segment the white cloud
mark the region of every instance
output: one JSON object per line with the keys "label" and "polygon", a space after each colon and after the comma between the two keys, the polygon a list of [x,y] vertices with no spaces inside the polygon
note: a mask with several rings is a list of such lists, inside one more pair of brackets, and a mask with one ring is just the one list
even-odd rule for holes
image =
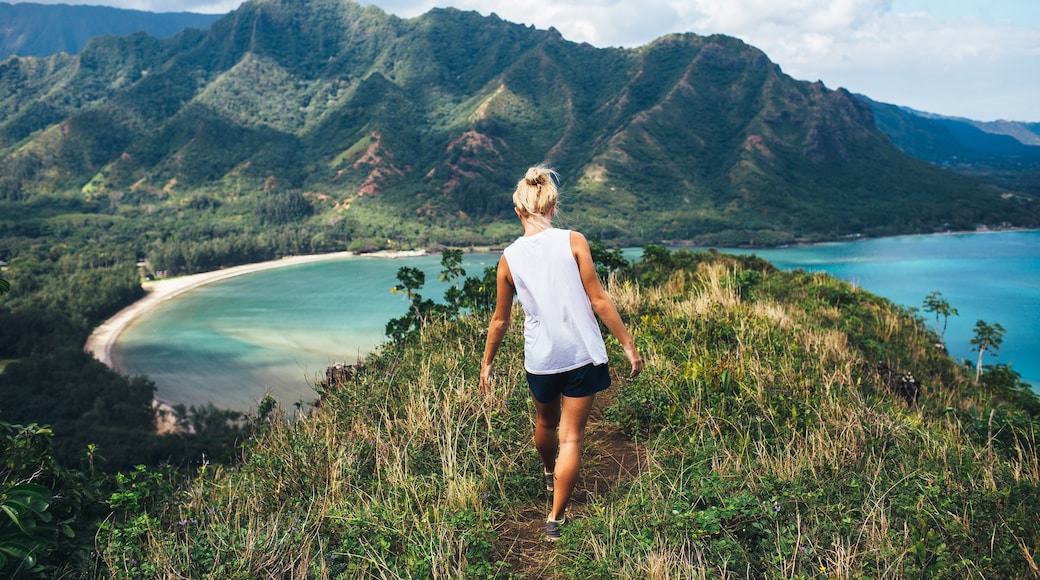
{"label": "white cloud", "polygon": [[823,79],[828,86],[843,86],[876,99],[938,113],[964,116],[982,120],[1001,118],[1035,121],[1040,117],[1040,30],[974,20],[946,19],[924,14],[883,13],[850,29],[805,34],[791,28],[786,35],[777,36],[749,30],[744,39],[761,48],[791,76],[808,80]]}

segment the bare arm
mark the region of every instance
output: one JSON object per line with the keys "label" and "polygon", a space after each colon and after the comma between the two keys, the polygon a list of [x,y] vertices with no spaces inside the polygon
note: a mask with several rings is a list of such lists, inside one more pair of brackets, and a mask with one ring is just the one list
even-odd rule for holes
{"label": "bare arm", "polygon": [[591,303],[592,309],[616,339],[620,342],[631,365],[630,379],[635,377],[642,371],[643,361],[614,304],[600,283],[586,238],[580,232],[572,231],[570,235],[571,249],[578,266],[582,282]]}
{"label": "bare arm", "polygon": [[503,255],[498,263],[496,290],[496,308],[489,327],[485,349],[482,361],[480,376],[480,388],[486,395],[491,393],[490,379],[492,364],[501,343],[510,325],[513,300],[515,289],[506,259]]}

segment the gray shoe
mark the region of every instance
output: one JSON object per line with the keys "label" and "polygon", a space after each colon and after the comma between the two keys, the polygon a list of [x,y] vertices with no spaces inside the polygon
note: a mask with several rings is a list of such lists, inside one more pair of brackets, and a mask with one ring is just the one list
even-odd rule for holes
{"label": "gray shoe", "polygon": [[545,473],[544,476],[545,487],[547,492],[552,493],[554,490],[554,473]]}
{"label": "gray shoe", "polygon": [[546,536],[548,541],[555,542],[561,538],[561,529],[567,522],[566,515],[560,520],[554,520],[548,519],[546,523]]}

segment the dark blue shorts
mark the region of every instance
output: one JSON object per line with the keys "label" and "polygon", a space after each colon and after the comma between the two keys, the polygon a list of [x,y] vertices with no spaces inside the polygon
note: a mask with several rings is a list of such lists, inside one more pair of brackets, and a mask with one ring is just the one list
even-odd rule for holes
{"label": "dark blue shorts", "polygon": [[540,403],[547,403],[551,402],[561,395],[575,398],[589,396],[606,389],[612,384],[607,363],[595,365],[591,363],[576,369],[560,373],[545,375],[527,373],[528,384],[534,398]]}

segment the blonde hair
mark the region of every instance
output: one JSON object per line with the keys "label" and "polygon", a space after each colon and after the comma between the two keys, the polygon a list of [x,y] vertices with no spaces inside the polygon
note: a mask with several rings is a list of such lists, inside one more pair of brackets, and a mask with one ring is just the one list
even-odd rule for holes
{"label": "blonde hair", "polygon": [[545,226],[548,227],[551,213],[558,201],[557,181],[559,176],[554,170],[544,165],[537,165],[528,169],[523,179],[518,182],[513,195],[513,203],[523,218],[539,218],[545,222]]}

